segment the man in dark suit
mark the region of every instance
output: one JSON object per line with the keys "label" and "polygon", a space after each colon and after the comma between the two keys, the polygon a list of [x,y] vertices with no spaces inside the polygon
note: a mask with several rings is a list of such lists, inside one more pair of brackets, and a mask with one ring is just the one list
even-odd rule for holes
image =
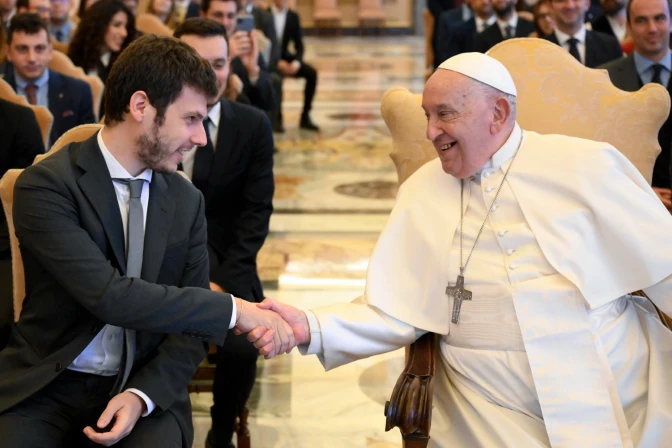
{"label": "man in dark suit", "polygon": [[[257,273],[256,257],[268,234],[274,189],[273,166],[273,138],[270,122],[264,114],[256,109],[221,98],[226,85],[229,70],[218,68],[217,61],[226,58],[227,52],[225,29],[219,23],[206,19],[188,19],[176,29],[174,35],[193,47],[197,53],[212,65],[218,79],[220,99],[208,112],[208,144],[186,155],[183,165],[184,171],[205,197],[205,210],[208,232],[208,249],[210,261],[210,283],[213,290],[226,291],[251,302],[261,302],[264,298],[260,280]],[[230,446],[236,417],[240,414],[248,399],[255,381],[258,353],[245,336],[235,336],[230,332],[223,347],[218,349],[216,374],[213,388],[212,429],[208,437],[208,444],[214,448]]]}
{"label": "man in dark suit", "polygon": [[38,15],[30,13],[22,13],[13,17],[8,33],[8,45],[7,60],[12,64],[6,64],[4,71],[4,79],[20,94],[26,97],[29,103],[48,107],[54,119],[49,140],[52,145],[59,137],[70,129],[79,125],[95,122],[91,89],[86,82],[70,77],[49,69],[48,65],[52,55],[52,48],[49,37],[48,26]]}
{"label": "man in dark suit", "polygon": [[556,25],[554,33],[544,38],[562,47],[586,67],[593,68],[613,60],[622,58],[623,54],[619,42],[615,37],[598,32],[587,30],[584,23],[586,4],[584,0],[550,0],[551,8]]}
{"label": "man in dark suit", "polygon": [[[634,0],[628,3],[627,14],[627,25],[636,50],[628,57],[613,61],[600,67],[607,70],[612,83],[620,89],[627,91],[637,91],[646,83],[659,83],[672,92],[670,71],[672,67],[672,54],[669,48],[670,42],[670,3],[666,0]],[[654,190],[669,210],[672,211],[671,189],[672,183],[670,174],[672,157],[672,117],[668,118],[661,128],[658,137],[661,151],[654,165],[652,184]]]}
{"label": "man in dark suit", "polygon": [[[276,31],[281,44],[280,58],[277,64],[277,72],[283,77],[305,78],[306,82],[304,93],[304,103],[300,121],[300,128],[319,132],[319,127],[311,120],[310,113],[317,84],[317,73],[316,69],[304,61],[304,46],[302,36],[302,30],[299,15],[287,7],[287,0],[274,0],[271,9],[276,27]],[[276,83],[276,94],[279,99],[281,109],[282,97],[282,86],[280,78],[280,84]],[[279,127],[283,125],[281,110],[277,119]],[[290,51],[289,46],[292,42],[295,52]]]}
{"label": "man in dark suit", "polygon": [[460,26],[473,17],[473,11],[469,6],[469,2],[465,2],[459,7],[443,11],[437,18],[435,22],[434,31],[435,38],[433,44],[435,59],[434,64],[436,68],[446,59],[450,51],[449,49],[454,31]]}
{"label": "man in dark suit", "polygon": [[496,22],[496,17],[490,0],[470,0],[470,5],[474,13],[474,16],[454,29],[449,38],[445,40],[441,40],[438,44],[441,49],[440,60],[444,61],[455,55],[473,51],[473,39],[478,33],[482,32],[488,27]]}
{"label": "man in dark suit", "polygon": [[518,16],[515,7],[518,0],[493,0],[492,4],[497,18],[496,22],[474,37],[473,47],[474,51],[485,53],[491,48],[504,40],[516,37],[528,37],[534,30],[534,25],[533,23]]}
{"label": "man in dark suit", "polygon": [[269,61],[267,61],[267,66],[271,72],[275,69],[280,56],[280,45],[275,27],[273,16],[270,11],[259,7],[254,4],[254,0],[247,0],[247,3],[241,8],[244,12],[253,16],[256,29],[260,30],[270,40],[271,48]]}
{"label": "man in dark suit", "polygon": [[126,48],[111,70],[106,87],[105,128],[83,143],[74,143],[24,171],[15,187],[14,222],[25,267],[26,295],[20,319],[13,328],[7,348],[0,353],[0,433],[6,446],[77,446],[87,438],[96,443],[126,447],[153,447],[192,446],[193,431],[187,385],[206,353],[204,341],[223,345],[228,330],[234,326],[244,332],[262,326],[279,334],[261,352],[287,351],[294,343],[290,328],[276,316],[227,294],[209,290],[209,269],[203,194],[175,171],[186,152],[207,142],[202,120],[207,114],[207,104],[218,92],[215,75],[209,65],[187,45],[172,38],[145,35]]}
{"label": "man in dark suit", "polygon": [[218,22],[224,26],[228,34],[230,70],[240,78],[243,84],[243,92],[252,105],[270,113],[277,108],[277,102],[270,74],[265,63],[259,54],[259,49],[254,34],[244,30],[237,30],[236,18],[238,13],[238,4],[236,0],[202,0],[201,6],[202,16]]}
{"label": "man in dark suit", "polygon": [[[28,108],[0,99],[0,153],[0,180],[9,169],[24,168],[31,165],[36,156],[44,152],[44,146],[40,129],[33,111]],[[0,351],[5,347],[14,318],[13,309],[13,289],[11,255],[8,228],[5,213],[0,213]]]}
{"label": "man in dark suit", "polygon": [[626,34],[626,13],[625,8],[626,4],[626,0],[602,0],[602,5],[604,9],[604,14],[595,19],[592,23],[592,30],[614,36],[622,43]]}

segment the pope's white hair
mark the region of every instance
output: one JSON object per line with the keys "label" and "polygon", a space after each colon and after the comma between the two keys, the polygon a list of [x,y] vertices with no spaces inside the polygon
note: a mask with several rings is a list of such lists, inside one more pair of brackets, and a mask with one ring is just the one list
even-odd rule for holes
{"label": "pope's white hair", "polygon": [[473,85],[472,92],[477,95],[486,97],[493,102],[500,98],[504,98],[509,103],[511,111],[509,119],[511,120],[515,120],[517,115],[516,96],[503,92],[491,86],[474,79],[470,79]]}

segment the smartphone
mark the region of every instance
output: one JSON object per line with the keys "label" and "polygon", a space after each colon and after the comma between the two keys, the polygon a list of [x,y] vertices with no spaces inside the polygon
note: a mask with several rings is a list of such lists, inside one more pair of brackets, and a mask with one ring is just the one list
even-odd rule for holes
{"label": "smartphone", "polygon": [[242,15],[237,17],[237,22],[236,31],[243,31],[249,33],[254,29],[254,17],[251,15]]}

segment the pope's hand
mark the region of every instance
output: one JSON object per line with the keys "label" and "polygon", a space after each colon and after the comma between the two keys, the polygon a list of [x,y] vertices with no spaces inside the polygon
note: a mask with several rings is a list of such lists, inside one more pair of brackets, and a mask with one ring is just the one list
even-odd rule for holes
{"label": "pope's hand", "polygon": [[263,346],[254,346],[260,349],[260,354],[264,355],[267,360],[279,354],[284,353],[288,353],[296,346],[295,339],[292,329],[288,323],[277,313],[257,307],[250,303],[241,300],[239,301],[240,311],[240,316],[238,321],[234,330],[237,334],[246,333],[252,330],[262,331],[258,328],[263,328],[267,337]]}
{"label": "pope's hand", "polygon": [[[296,344],[306,344],[310,343],[310,330],[305,312],[289,305],[277,301],[273,299],[268,298],[256,306],[259,308],[274,311],[280,315],[291,327],[295,338]],[[267,332],[265,328],[259,327],[249,332],[248,339],[257,348],[263,349],[270,342],[272,335]],[[276,351],[277,355],[283,351]],[[267,355],[266,359],[271,358]]]}

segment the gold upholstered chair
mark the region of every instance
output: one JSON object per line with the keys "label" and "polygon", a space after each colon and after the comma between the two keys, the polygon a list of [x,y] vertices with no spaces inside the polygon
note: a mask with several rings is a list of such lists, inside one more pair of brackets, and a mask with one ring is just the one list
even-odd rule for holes
{"label": "gold upholstered chair", "polygon": [[49,69],[86,82],[90,86],[92,93],[93,105],[93,109],[96,119],[99,119],[98,113],[100,109],[100,104],[103,96],[104,84],[102,80],[96,75],[87,75],[82,68],[74,65],[74,64],[66,54],[60,51],[53,51],[51,60],[49,63]]}
{"label": "gold upholstered chair", "polygon": [[313,15],[314,26],[318,34],[321,29],[330,28],[338,31],[340,30],[341,20],[341,12],[338,7],[337,0],[315,0],[314,4]]}
{"label": "gold upholstered chair", "polygon": [[[610,143],[625,155],[650,183],[655,160],[661,150],[657,138],[659,129],[667,118],[670,110],[670,97],[665,88],[656,84],[648,84],[636,92],[625,92],[618,89],[611,83],[606,71],[586,68],[561,48],[545,40],[525,38],[507,40],[492,48],[488,54],[503,63],[510,72],[517,87],[517,121],[523,129],[545,134],[561,134]],[[408,351],[407,364],[394,389],[391,400],[386,406],[387,430],[396,426],[400,427],[406,448],[427,447],[431,418],[434,368],[438,344],[437,335],[430,333],[417,340]],[[399,182],[402,183],[420,167],[437,156],[435,149],[426,138],[426,119],[421,106],[421,95],[412,93],[403,88],[391,88],[382,99],[381,112],[393,138],[392,158],[396,166]]]}
{"label": "gold upholstered chair", "polygon": [[46,147],[53,122],[53,117],[49,110],[46,107],[34,105],[30,105],[24,97],[16,93],[9,83],[0,78],[0,98],[11,102],[17,104],[28,107],[34,112],[43,138],[43,142]]}
{"label": "gold upholstered chair", "polygon": [[173,30],[169,26],[165,24],[155,15],[148,13],[139,13],[135,20],[136,29],[145,34],[155,34],[161,36],[173,36]]}

